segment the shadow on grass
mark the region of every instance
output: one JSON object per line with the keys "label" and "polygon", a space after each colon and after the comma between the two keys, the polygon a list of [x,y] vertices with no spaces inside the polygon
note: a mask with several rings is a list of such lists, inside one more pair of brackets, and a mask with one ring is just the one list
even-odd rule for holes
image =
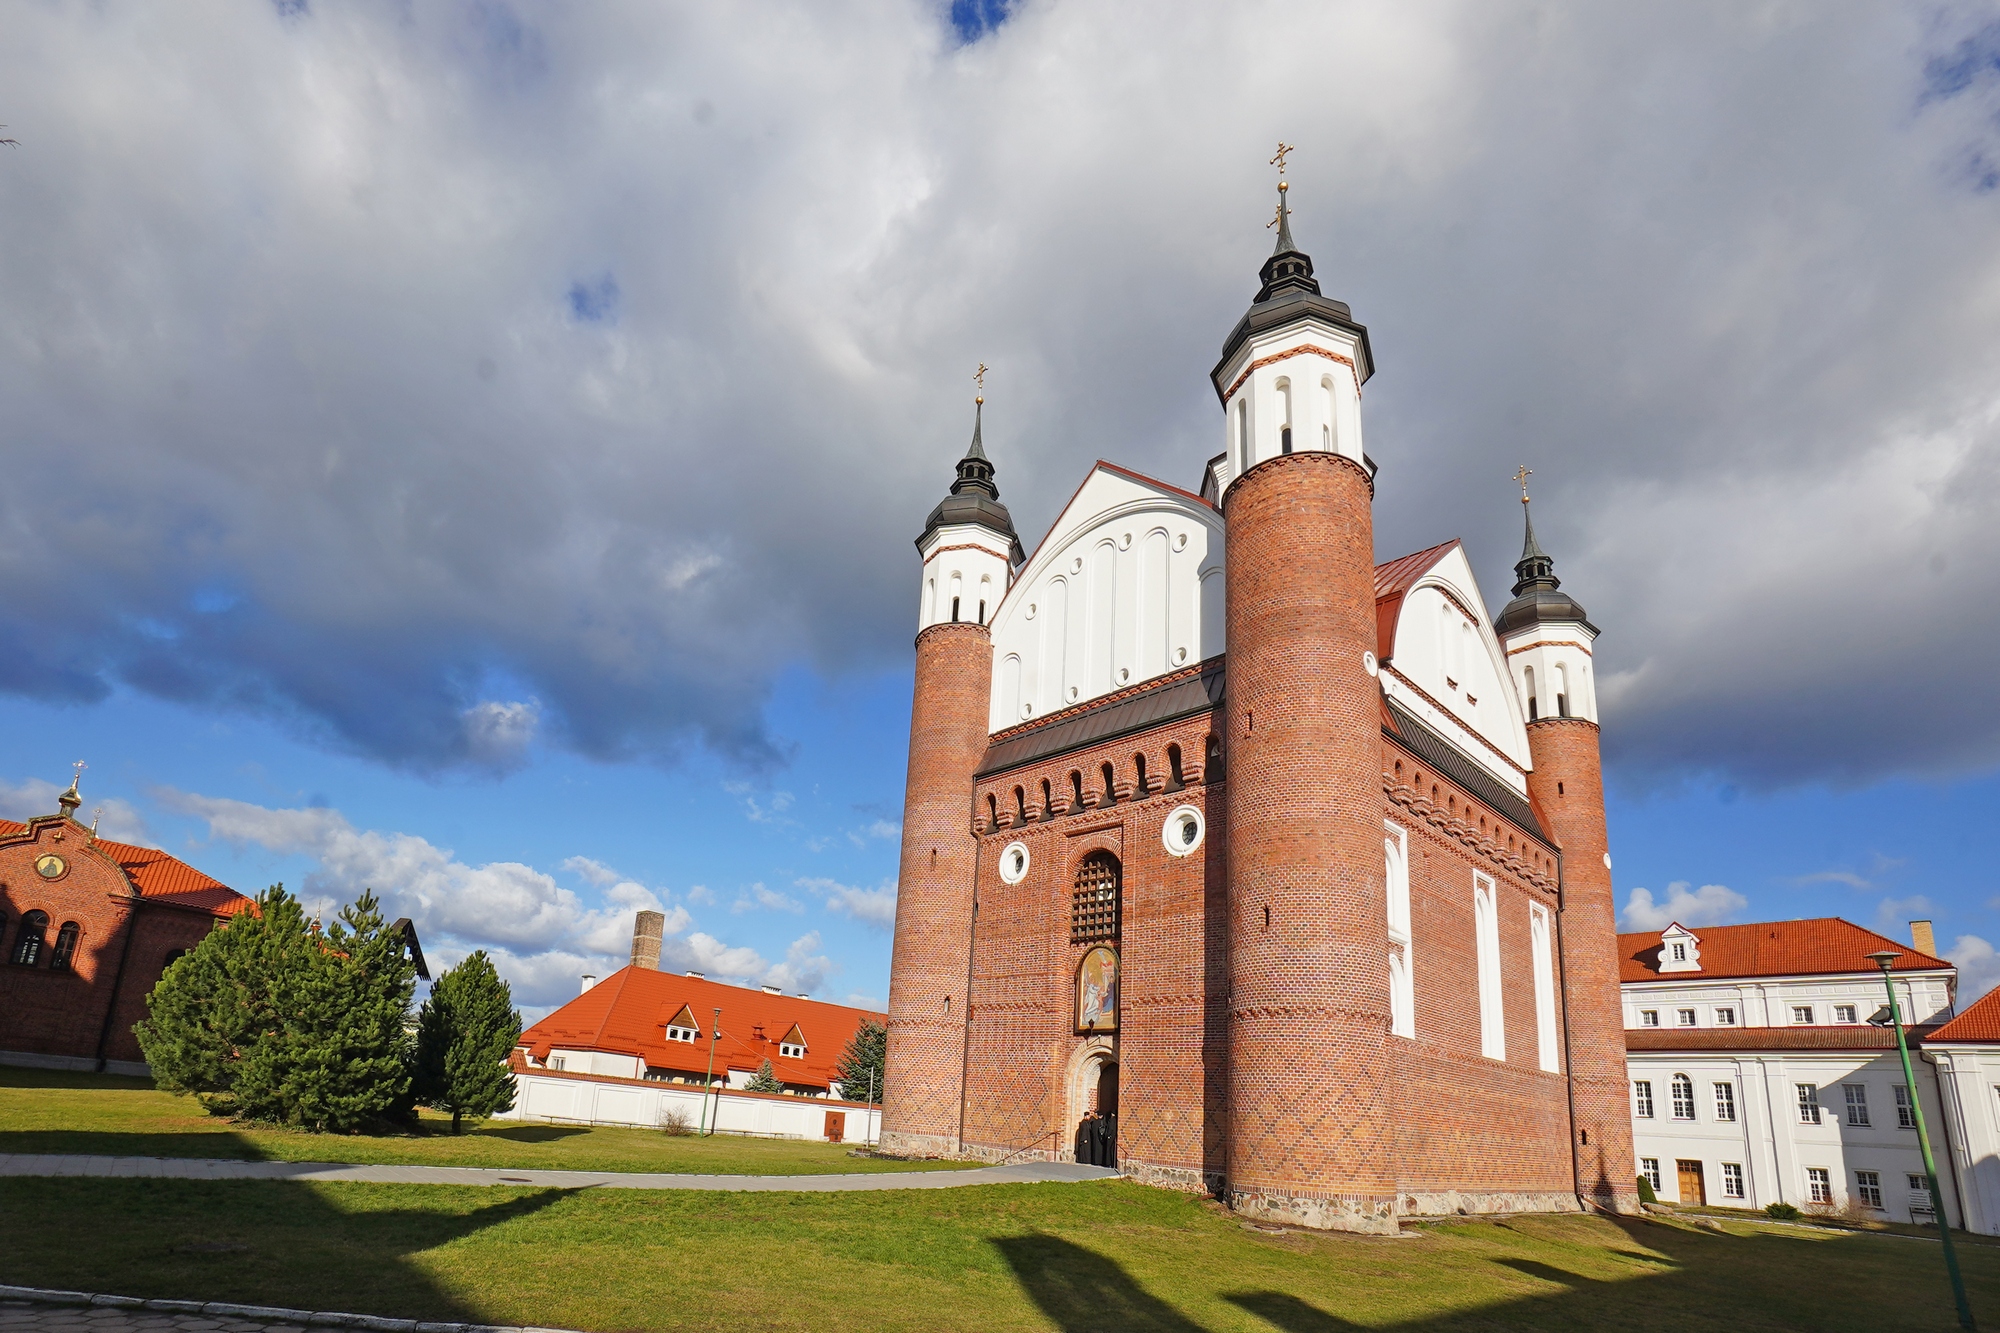
{"label": "shadow on grass", "polygon": [[[244,1303],[458,1322],[485,1322],[491,1314],[444,1288],[427,1273],[417,1256],[491,1228],[530,1218],[564,1198],[568,1191],[540,1190],[493,1198],[494,1191],[457,1191],[456,1208],[376,1206],[405,1190],[432,1191],[450,1187],[317,1186],[280,1182],[195,1182],[122,1179],[11,1179],[0,1179],[0,1232],[9,1238],[0,1255],[0,1281],[143,1297]],[[108,1228],[92,1224],[108,1211],[138,1224]]]}
{"label": "shadow on grass", "polygon": [[1106,1330],[1159,1330],[1165,1333],[1203,1333],[1203,1328],[1145,1290],[1118,1263],[1074,1243],[1049,1235],[1039,1233],[998,1239],[993,1242],[1013,1270],[1025,1293],[1057,1327],[1068,1333],[1102,1333]]}
{"label": "shadow on grass", "polygon": [[[503,1127],[485,1126],[476,1131],[480,1136],[525,1143],[550,1143],[590,1132],[586,1127],[539,1124],[525,1125]],[[448,1126],[441,1131],[444,1137],[452,1137]],[[427,1127],[424,1132],[434,1134],[440,1132]]]}
{"label": "shadow on grass", "polygon": [[217,1120],[213,1128],[174,1132],[75,1130],[42,1130],[0,1131],[0,1154],[38,1154],[252,1161],[276,1160],[251,1137],[234,1131],[227,1121]]}

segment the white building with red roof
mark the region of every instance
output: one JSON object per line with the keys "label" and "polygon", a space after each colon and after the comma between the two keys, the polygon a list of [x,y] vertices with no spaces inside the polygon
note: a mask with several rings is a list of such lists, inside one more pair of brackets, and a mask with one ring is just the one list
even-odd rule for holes
{"label": "white building with red roof", "polygon": [[[523,1033],[515,1061],[519,1088],[511,1118],[657,1127],[679,1112],[691,1124],[735,1132],[844,1141],[873,1141],[881,1089],[840,1087],[837,1072],[838,1059],[865,1024],[884,1022],[881,1013],[785,994],[779,987],[743,987],[711,981],[698,974],[668,974],[638,963],[597,982]],[[783,1092],[753,1093],[746,1086],[767,1061]]]}
{"label": "white building with red roof", "polygon": [[[1905,945],[1836,917],[1625,934],[1618,936],[1637,1167],[1662,1200],[1752,1209],[1783,1201],[1804,1208],[1849,1209],[1895,1222],[1930,1221],[1932,1210],[1893,1030],[1885,1025],[1887,991],[1871,952],[1895,950],[1891,973],[1911,1040],[1928,1048],[1955,1013],[1956,968],[1936,955],[1928,921],[1913,923],[1914,945]],[[1945,1147],[1938,1069],[1920,1058],[1916,1063],[1918,1094],[1941,1158]],[[1940,1160],[1942,1193],[1952,1224],[1960,1225],[1960,1181]]]}
{"label": "white building with red roof", "polygon": [[1943,1100],[1942,1133],[1935,1122],[1932,1127],[1934,1147],[1942,1159],[1948,1144],[1950,1164],[1939,1161],[1940,1172],[1947,1171],[1961,1190],[1968,1230],[2000,1236],[2000,990],[1992,991],[1966,1008],[1964,1012],[1925,1036],[1921,1056],[1934,1072]]}

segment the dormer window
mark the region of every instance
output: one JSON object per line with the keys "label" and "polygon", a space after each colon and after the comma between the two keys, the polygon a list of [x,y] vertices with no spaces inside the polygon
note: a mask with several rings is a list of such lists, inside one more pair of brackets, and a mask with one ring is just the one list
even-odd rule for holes
{"label": "dormer window", "polygon": [[1661,933],[1661,944],[1657,968],[1660,973],[1701,972],[1699,937],[1675,922]]}
{"label": "dormer window", "polygon": [[803,1059],[807,1049],[802,1045],[781,1042],[779,1049],[781,1057],[796,1059]]}
{"label": "dormer window", "polygon": [[665,1025],[665,1036],[668,1041],[692,1044],[699,1040],[700,1034],[700,1024],[693,1014],[690,1006],[684,1005]]}
{"label": "dormer window", "polygon": [[1685,944],[1676,942],[1671,947],[1672,957],[1674,962],[1684,962],[1686,959],[1686,948]]}
{"label": "dormer window", "polygon": [[677,1025],[668,1025],[666,1029],[666,1040],[693,1044],[697,1039],[698,1033],[695,1029],[681,1027]]}

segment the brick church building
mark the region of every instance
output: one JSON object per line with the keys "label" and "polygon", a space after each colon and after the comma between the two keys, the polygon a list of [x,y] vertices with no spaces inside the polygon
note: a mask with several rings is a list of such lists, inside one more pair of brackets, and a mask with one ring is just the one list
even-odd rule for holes
{"label": "brick church building", "polygon": [[0,1063],[136,1074],[147,1072],[132,1026],[146,1016],[146,998],[170,962],[196,946],[220,922],[254,906],[250,899],[162,851],[102,839],[75,818],[81,799],[75,782],[59,799],[59,811],[21,823],[0,819],[0,1015]]}
{"label": "brick church building", "polygon": [[1278,246],[1212,373],[1226,441],[1190,492],[1104,461],[1094,465],[1033,555],[1024,555],[976,426],[952,487],[925,524],[912,731],[892,972],[883,1143],[887,1150],[986,1157],[1070,1158],[1085,1114],[1101,1111],[1118,1167],[1140,1180],[1220,1194],[1245,1214],[1310,1226],[1386,1232],[1409,1214],[1636,1207],[1611,877],[1600,780],[1592,624],[1560,585],[1529,524],[1512,600],[1493,618],[1456,540],[1377,565],[1370,517],[1377,465],[1363,449],[1360,388],[1374,371],[1368,335],[1345,304],[1326,297],[1292,238],[1281,183]]}

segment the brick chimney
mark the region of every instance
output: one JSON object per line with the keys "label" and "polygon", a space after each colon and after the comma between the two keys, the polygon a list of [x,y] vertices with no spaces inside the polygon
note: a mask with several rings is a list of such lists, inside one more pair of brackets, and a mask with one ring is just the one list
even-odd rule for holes
{"label": "brick chimney", "polygon": [[639,911],[636,916],[630,958],[630,966],[657,971],[661,951],[665,918],[663,913],[658,911]]}
{"label": "brick chimney", "polygon": [[1939,957],[1934,934],[1932,920],[1917,920],[1909,923],[1912,945],[1916,951],[1933,957]]}

